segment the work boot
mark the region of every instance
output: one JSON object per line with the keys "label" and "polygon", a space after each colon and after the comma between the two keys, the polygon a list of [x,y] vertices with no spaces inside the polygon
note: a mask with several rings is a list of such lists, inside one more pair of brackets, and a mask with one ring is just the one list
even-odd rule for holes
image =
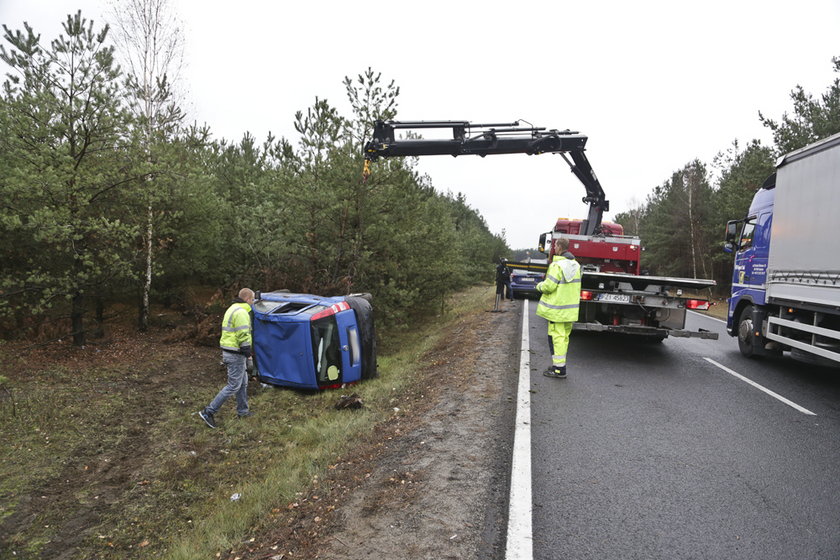
{"label": "work boot", "polygon": [[543,375],[547,377],[558,378],[566,378],[566,370],[565,366],[561,367],[551,366],[544,371]]}
{"label": "work boot", "polygon": [[214,415],[206,410],[199,411],[199,415],[204,422],[211,428],[217,428],[217,425],[214,419]]}

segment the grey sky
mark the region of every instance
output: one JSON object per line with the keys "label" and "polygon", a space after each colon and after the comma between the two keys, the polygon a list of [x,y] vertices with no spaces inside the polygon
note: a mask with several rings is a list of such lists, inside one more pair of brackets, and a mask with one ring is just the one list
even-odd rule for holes
{"label": "grey sky", "polygon": [[[432,0],[394,3],[171,0],[185,24],[186,64],[182,74],[191,118],[209,125],[215,136],[238,141],[247,130],[262,141],[269,131],[294,141],[293,115],[313,105],[316,95],[350,115],[341,80],[371,67],[400,86],[399,120],[468,120],[474,122],[502,122],[524,119],[536,126],[577,130],[589,136],[587,153],[612,205],[606,219],[641,202],[653,188],[696,157],[709,164],[716,153],[728,148],[734,140],[771,139],[758,120],[758,111],[777,119],[792,108],[788,93],[798,84],[820,95],[834,79],[830,57],[840,55],[840,0],[764,1],[645,2],[607,1],[596,2],[534,1],[524,3]],[[419,169],[430,175],[437,189],[464,192],[470,205],[479,210],[495,233],[504,230],[512,248],[534,246],[539,233],[550,228],[557,217],[585,217],[584,191],[558,155],[477,157],[428,157],[420,160]],[[106,6],[105,0],[0,0],[0,22],[16,30],[26,20],[47,39],[56,35],[66,14],[81,8],[84,15],[101,23]]]}

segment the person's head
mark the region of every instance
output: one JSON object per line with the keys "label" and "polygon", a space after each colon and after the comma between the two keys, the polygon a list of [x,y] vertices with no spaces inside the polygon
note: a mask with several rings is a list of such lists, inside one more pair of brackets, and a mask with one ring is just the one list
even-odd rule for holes
{"label": "person's head", "polygon": [[560,255],[568,251],[569,247],[569,239],[564,237],[560,237],[555,240],[555,254]]}
{"label": "person's head", "polygon": [[237,297],[250,305],[253,304],[255,295],[254,291],[248,288],[242,288],[239,292]]}

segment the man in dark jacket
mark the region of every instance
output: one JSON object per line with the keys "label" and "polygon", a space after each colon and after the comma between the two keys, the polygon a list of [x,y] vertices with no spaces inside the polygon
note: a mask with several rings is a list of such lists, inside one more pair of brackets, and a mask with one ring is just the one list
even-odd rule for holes
{"label": "man in dark jacket", "polygon": [[222,322],[222,332],[220,340],[223,361],[227,367],[227,385],[221,389],[209,405],[198,413],[201,418],[210,428],[217,428],[214,416],[229,397],[236,395],[237,411],[239,418],[252,415],[248,407],[247,394],[247,360],[252,354],[252,338],[251,307],[254,301],[255,293],[247,288],[243,288],[226,312]]}
{"label": "man in dark jacket", "polygon": [[496,298],[494,311],[498,311],[500,299],[505,296],[505,290],[507,299],[512,299],[511,288],[511,277],[510,270],[506,264],[506,259],[501,258],[496,268]]}

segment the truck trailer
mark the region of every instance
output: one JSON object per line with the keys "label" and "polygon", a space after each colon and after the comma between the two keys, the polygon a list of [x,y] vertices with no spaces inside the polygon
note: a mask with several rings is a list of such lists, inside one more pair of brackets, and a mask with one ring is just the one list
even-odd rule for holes
{"label": "truck trailer", "polygon": [[740,351],[744,356],[778,355],[788,351],[792,357],[803,361],[836,367],[840,365],[840,254],[835,232],[826,226],[835,222],[840,209],[840,133],[783,156],[776,162],[776,169],[756,193],[745,218],[727,222],[724,250],[734,254],[733,278],[728,307],[727,332],[737,338]]}

